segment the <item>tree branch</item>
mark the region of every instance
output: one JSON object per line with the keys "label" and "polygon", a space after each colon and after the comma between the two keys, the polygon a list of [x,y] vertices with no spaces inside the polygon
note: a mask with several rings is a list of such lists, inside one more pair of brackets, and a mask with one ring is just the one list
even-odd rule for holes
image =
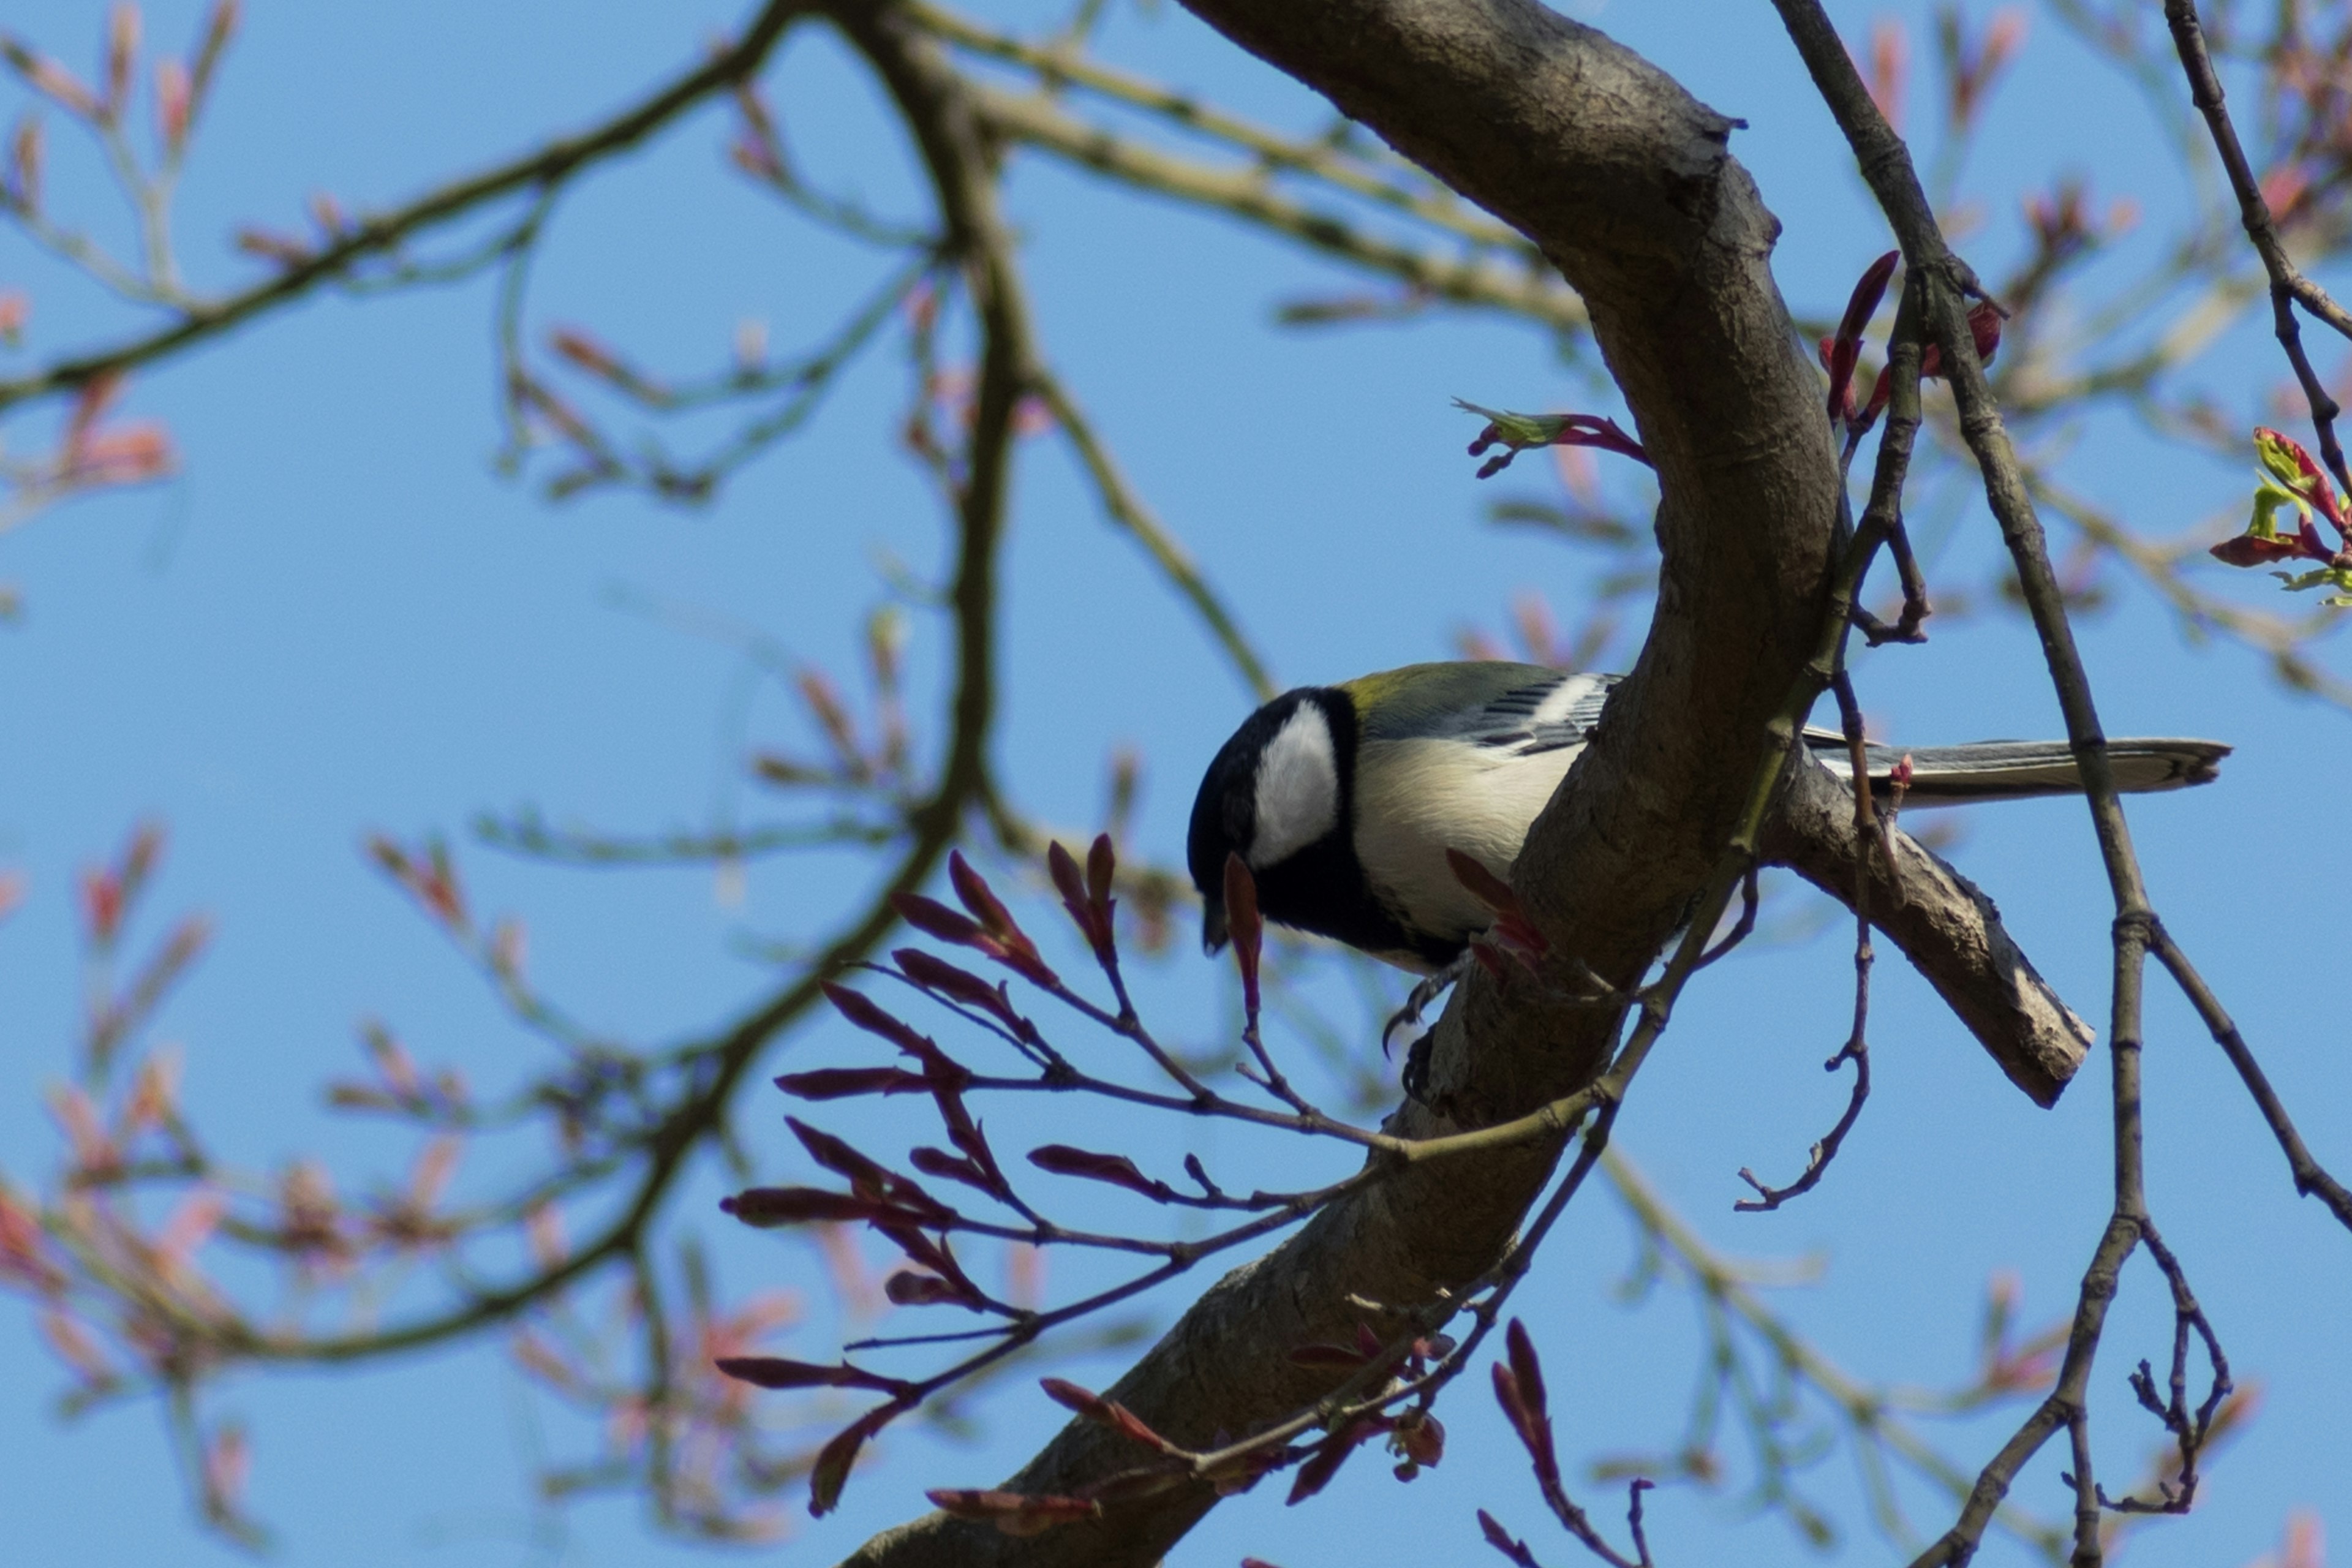
{"label": "tree branch", "polygon": [[[1717,868],[1780,714],[1818,642],[1838,500],[1838,472],[1815,372],[1802,360],[1767,264],[1777,225],[1725,146],[1733,124],[1611,39],[1523,0],[1320,0],[1277,6],[1193,0],[1205,20],[1309,85],[1542,247],[1590,307],[1597,338],[1659,471],[1664,570],[1650,641],[1561,793],[1532,830],[1513,882],[1555,952],[1559,983],[1582,964],[1629,994]],[[1383,1328],[1490,1268],[1551,1172],[1558,1137],[1422,1165],[1329,1206],[1280,1249],[1215,1285],[1108,1394],[1175,1442],[1198,1448],[1314,1403],[1335,1385],[1330,1373],[1291,1364],[1297,1345],[1350,1337],[1360,1320]],[[1588,1083],[1606,1058],[1618,1017],[1554,1002],[1590,986],[1487,978],[1475,973],[1440,1023],[1431,1079],[1445,1115],[1408,1104],[1390,1129],[1417,1138],[1506,1121]],[[1027,1540],[935,1514],[874,1539],[851,1559],[857,1563],[1154,1563],[1216,1500],[1208,1487],[1187,1486]],[[1025,1494],[1066,1493],[1130,1462],[1110,1433],[1076,1423],[1006,1485]]]}

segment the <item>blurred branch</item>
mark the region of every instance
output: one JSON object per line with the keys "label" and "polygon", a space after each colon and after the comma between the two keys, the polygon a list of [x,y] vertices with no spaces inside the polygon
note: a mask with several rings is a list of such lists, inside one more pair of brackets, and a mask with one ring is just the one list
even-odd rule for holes
{"label": "blurred branch", "polygon": [[96,352],[69,357],[30,375],[0,380],[0,409],[80,386],[209,339],[340,278],[361,260],[391,251],[409,236],[437,227],[514,192],[550,190],[615,153],[625,151],[697,105],[758,70],[788,27],[814,9],[809,0],[770,0],[740,37],[698,66],[602,124],[429,193],[407,205],[380,216],[358,217],[313,254],[289,260],[270,279],[236,293],[182,309],[177,320],[156,331]]}
{"label": "blurred branch", "polygon": [[1057,377],[1040,372],[1034,388],[1070,442],[1095,487],[1106,513],[1139,543],[1162,574],[1193,609],[1256,700],[1270,700],[1278,689],[1213,588],[1205,581],[1180,541],[1167,531],[1131,487],[1069,393]]}
{"label": "blurred branch", "polygon": [[1060,156],[1132,185],[1233,215],[1318,251],[1395,279],[1433,298],[1516,313],[1564,331],[1588,325],[1581,300],[1528,262],[1514,269],[1479,259],[1444,257],[1382,238],[1331,212],[1313,209],[1274,188],[1265,174],[1223,169],[1191,163],[1075,119],[1045,97],[1019,98],[977,86],[972,89],[981,116],[995,134]]}

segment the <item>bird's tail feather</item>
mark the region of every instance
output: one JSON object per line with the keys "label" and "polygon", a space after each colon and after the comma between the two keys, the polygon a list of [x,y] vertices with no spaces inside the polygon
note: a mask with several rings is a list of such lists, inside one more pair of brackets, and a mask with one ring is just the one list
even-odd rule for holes
{"label": "bird's tail feather", "polygon": [[[2066,742],[1987,741],[1957,745],[1905,750],[1874,744],[1865,748],[1871,779],[1882,795],[1888,773],[1907,754],[1912,762],[1912,778],[1906,795],[1906,805],[1927,805],[2084,793],[2084,785],[2071,748]],[[2105,749],[2117,788],[2124,793],[2158,792],[2212,782],[2231,746],[2210,741],[2175,738],[2110,739]],[[1819,760],[1843,777],[1851,777],[1850,756],[1841,736],[1809,729],[1806,739]]]}

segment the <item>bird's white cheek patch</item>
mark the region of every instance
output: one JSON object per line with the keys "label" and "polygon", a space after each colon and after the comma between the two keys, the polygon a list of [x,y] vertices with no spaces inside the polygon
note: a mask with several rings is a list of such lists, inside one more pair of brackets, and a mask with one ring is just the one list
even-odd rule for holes
{"label": "bird's white cheek patch", "polygon": [[1322,710],[1310,702],[1302,704],[1278,731],[1262,754],[1255,784],[1255,824],[1247,858],[1253,870],[1271,867],[1326,836],[1338,825],[1339,784],[1332,736]]}

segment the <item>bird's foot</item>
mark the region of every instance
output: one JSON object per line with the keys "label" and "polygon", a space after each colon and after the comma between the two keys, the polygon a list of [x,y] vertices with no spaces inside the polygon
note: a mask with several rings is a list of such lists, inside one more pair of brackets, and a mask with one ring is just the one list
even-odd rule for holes
{"label": "bird's foot", "polygon": [[1381,1039],[1384,1056],[1388,1054],[1391,1039],[1399,1029],[1419,1024],[1424,1010],[1467,973],[1475,960],[1466,947],[1463,952],[1444,966],[1417,983],[1398,1012],[1390,1018],[1383,1029]]}

